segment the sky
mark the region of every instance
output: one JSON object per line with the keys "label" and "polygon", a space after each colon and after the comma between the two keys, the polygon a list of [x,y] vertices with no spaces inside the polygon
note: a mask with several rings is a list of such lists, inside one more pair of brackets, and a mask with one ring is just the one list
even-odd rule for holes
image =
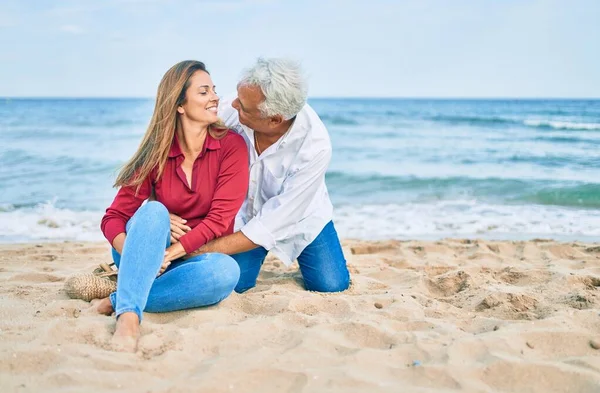
{"label": "sky", "polygon": [[221,95],[234,92],[239,73],[259,56],[288,56],[301,61],[309,77],[311,97],[473,97],[558,98],[567,97],[600,98],[600,0],[416,0],[412,1],[392,0],[110,0],[3,0],[0,5],[0,97],[154,97],[159,80],[169,67],[181,60],[193,59],[205,62]]}

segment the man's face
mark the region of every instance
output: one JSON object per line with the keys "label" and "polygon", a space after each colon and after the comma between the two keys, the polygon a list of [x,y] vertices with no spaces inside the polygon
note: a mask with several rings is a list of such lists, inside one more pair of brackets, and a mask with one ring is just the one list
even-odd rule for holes
{"label": "man's face", "polygon": [[265,99],[265,97],[260,88],[256,86],[247,86],[243,85],[237,88],[238,96],[232,103],[232,107],[238,111],[240,123],[255,131],[269,133],[271,122],[269,118],[262,115],[259,106]]}

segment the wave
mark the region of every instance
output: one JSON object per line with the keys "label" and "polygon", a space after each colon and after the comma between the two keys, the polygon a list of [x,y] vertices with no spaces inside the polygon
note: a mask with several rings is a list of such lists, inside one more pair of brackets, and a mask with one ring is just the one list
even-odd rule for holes
{"label": "wave", "polygon": [[[509,205],[482,202],[476,199],[461,198],[453,200],[443,201],[376,204],[372,203],[336,204],[334,209],[336,228],[343,238],[379,239],[388,238],[412,238],[477,237],[522,239],[540,237],[581,239],[600,236],[600,210],[577,209],[552,206],[515,204]],[[0,243],[73,240],[80,241],[103,241],[99,226],[103,211],[78,211],[58,208],[52,203],[44,203],[31,208],[9,208],[5,211],[0,211]]]}
{"label": "wave", "polygon": [[332,195],[346,195],[345,200],[372,200],[376,198],[380,202],[400,201],[405,202],[425,202],[445,200],[450,200],[463,197],[470,197],[485,201],[510,204],[521,203],[583,208],[589,209],[600,208],[600,183],[581,183],[558,181],[530,181],[514,179],[501,179],[497,178],[477,179],[466,177],[432,178],[398,177],[373,174],[359,175],[340,172],[328,172],[327,177],[327,185]]}
{"label": "wave", "polygon": [[[4,168],[10,168],[15,171],[22,170],[31,170],[32,167],[39,167],[38,171],[44,168],[52,168],[53,172],[59,172],[63,170],[77,171],[83,173],[97,173],[108,172],[114,169],[116,164],[123,162],[107,154],[105,159],[93,158],[90,153],[77,151],[64,151],[60,154],[44,156],[33,151],[28,151],[20,149],[10,149],[5,151],[0,151],[0,161]],[[70,156],[66,154],[79,154]]]}
{"label": "wave", "polygon": [[433,203],[388,204],[384,205],[367,204],[359,206],[345,205],[336,207],[334,221],[341,237],[366,239],[411,238],[480,237],[506,239],[529,239],[539,237],[548,237],[562,239],[597,239],[600,234],[600,211],[569,209],[552,206],[505,205],[482,203],[478,201],[466,199]]}
{"label": "wave", "polygon": [[324,115],[320,115],[321,120],[326,124],[339,125],[358,125],[359,123],[358,121],[349,117],[338,115],[326,114],[322,114]]}
{"label": "wave", "polygon": [[517,199],[520,201],[537,204],[593,208],[600,208],[600,185],[596,184],[585,184],[572,187],[561,187],[563,188],[548,187],[522,196]]}
{"label": "wave", "polygon": [[506,118],[500,117],[478,116],[447,115],[435,115],[424,119],[428,120],[452,124],[460,124],[500,126],[503,125],[517,124],[518,122],[513,119]]}
{"label": "wave", "polygon": [[583,137],[579,137],[575,135],[571,136],[550,135],[546,136],[542,136],[531,138],[532,141],[547,142],[561,144],[565,144],[582,143],[596,145],[600,144],[600,139],[596,139]]}
{"label": "wave", "polygon": [[0,212],[0,241],[5,242],[46,240],[65,240],[94,241],[103,239],[99,228],[102,211],[76,211],[56,207],[51,201],[31,207],[21,208],[6,205]]}
{"label": "wave", "polygon": [[467,125],[495,127],[515,125],[524,126],[533,128],[562,130],[578,130],[587,131],[600,130],[600,123],[553,120],[531,119],[522,120],[513,118],[492,116],[480,116],[446,115],[434,115],[423,119],[438,122],[456,125],[466,124]]}
{"label": "wave", "polygon": [[600,123],[587,123],[575,122],[563,121],[541,120],[536,120],[531,119],[527,120],[523,120],[523,124],[530,127],[539,128],[549,129],[570,130],[600,130]]}

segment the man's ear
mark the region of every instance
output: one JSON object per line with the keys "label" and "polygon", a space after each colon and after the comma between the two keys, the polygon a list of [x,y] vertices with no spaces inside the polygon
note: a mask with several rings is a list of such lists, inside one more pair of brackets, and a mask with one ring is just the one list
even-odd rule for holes
{"label": "man's ear", "polygon": [[273,115],[275,116],[271,116],[269,119],[270,126],[275,127],[279,126],[280,125],[284,122],[284,118],[280,115]]}

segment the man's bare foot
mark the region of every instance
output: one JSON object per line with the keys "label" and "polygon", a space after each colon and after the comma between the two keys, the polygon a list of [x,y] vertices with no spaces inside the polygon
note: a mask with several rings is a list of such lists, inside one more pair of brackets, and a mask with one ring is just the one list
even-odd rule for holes
{"label": "man's bare foot", "polygon": [[113,308],[109,298],[107,296],[106,298],[100,299],[95,299],[91,300],[90,312],[91,311],[93,311],[97,313],[109,316],[114,312]]}
{"label": "man's bare foot", "polygon": [[135,352],[137,348],[137,343],[140,336],[140,332],[139,319],[137,314],[133,312],[126,312],[118,316],[115,332],[111,341],[114,350],[122,352]]}

